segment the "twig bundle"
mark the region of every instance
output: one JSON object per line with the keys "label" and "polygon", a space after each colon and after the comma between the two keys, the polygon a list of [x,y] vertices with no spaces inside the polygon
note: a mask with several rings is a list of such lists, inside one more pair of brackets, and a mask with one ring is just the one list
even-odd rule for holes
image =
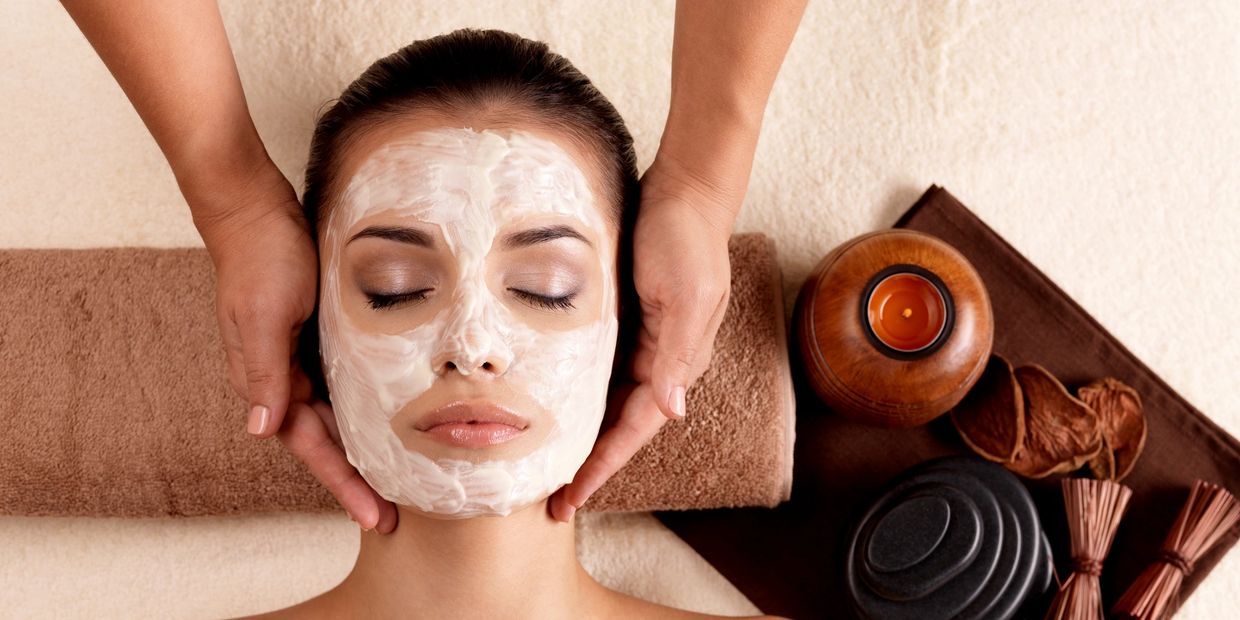
{"label": "twig bundle", "polygon": [[1185,577],[1193,572],[1195,563],[1240,519],[1240,502],[1227,490],[1213,483],[1196,480],[1185,506],[1181,510],[1162,546],[1157,560],[1141,573],[1116,604],[1112,611],[1115,617],[1149,620],[1163,617],[1170,609],[1170,604],[1177,595]]}
{"label": "twig bundle", "polygon": [[1063,479],[1062,486],[1070,534],[1073,571],[1057,593],[1045,617],[1048,620],[1074,620],[1103,619],[1105,615],[1099,581],[1103,563],[1131,495],[1130,488],[1112,481],[1081,478]]}

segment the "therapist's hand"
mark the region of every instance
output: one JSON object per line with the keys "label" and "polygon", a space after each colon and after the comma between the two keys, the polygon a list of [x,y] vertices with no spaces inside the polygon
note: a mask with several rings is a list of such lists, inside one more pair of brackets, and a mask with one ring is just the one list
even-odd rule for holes
{"label": "therapist's hand", "polygon": [[209,184],[181,183],[194,215],[194,220],[215,266],[217,319],[226,354],[230,383],[237,394],[247,401],[248,412],[247,431],[261,437],[271,437],[280,426],[292,396],[305,403],[310,397],[309,380],[295,362],[296,341],[303,325],[314,309],[317,289],[318,267],[317,253],[293,189],[274,165],[266,164],[253,174],[230,173]]}
{"label": "therapist's hand", "polygon": [[549,505],[553,517],[568,522],[576,510],[658,432],[665,420],[684,416],[684,394],[707,368],[730,294],[729,237],[745,195],[765,106],[777,73],[801,19],[807,0],[713,0],[709,2],[679,0],[676,4],[672,62],[671,100],[666,124],[655,161],[642,177],[642,198],[633,239],[634,283],[640,300],[642,329],[629,370],[632,382],[609,393],[608,413],[596,445],[572,482],[556,492]]}
{"label": "therapist's hand", "polygon": [[249,112],[220,12],[215,0],[97,2],[90,0],[63,0],[64,7],[121,86],[168,161],[217,271],[217,317],[225,347],[231,385],[250,405],[248,429],[260,437],[278,436],[362,526],[388,532],[395,528],[396,508],[378,496],[348,462],[333,430],[334,420],[325,404],[311,402],[311,385],[293,357],[299,332],[315,306],[318,259],[293,188],[269,158]]}
{"label": "therapist's hand", "polygon": [[318,255],[292,187],[275,166],[266,160],[244,173],[231,173],[210,183],[182,182],[182,186],[217,272],[216,309],[232,387],[249,404],[247,431],[261,439],[275,435],[325,485],[349,514],[362,527],[388,533],[396,526],[397,514],[394,505],[380,497],[346,460],[330,406],[313,398],[310,382],[296,359],[298,335],[315,307],[318,275]]}
{"label": "therapist's hand", "polygon": [[732,217],[744,195],[744,182],[733,185],[705,182],[669,158],[658,159],[642,177],[642,198],[633,238],[634,284],[640,300],[642,326],[628,372],[632,381],[609,396],[609,417],[594,448],[574,479],[551,498],[551,512],[558,520],[569,521],[576,510],[654,436],[668,419],[681,419],[685,413],[685,393],[709,367],[715,338],[730,298],[730,267],[728,244],[732,229]]}

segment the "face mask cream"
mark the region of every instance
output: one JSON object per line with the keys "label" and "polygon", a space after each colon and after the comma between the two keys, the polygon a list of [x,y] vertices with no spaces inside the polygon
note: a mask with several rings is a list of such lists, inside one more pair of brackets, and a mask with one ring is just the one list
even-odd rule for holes
{"label": "face mask cream", "polygon": [[[555,143],[525,132],[441,128],[416,132],[385,143],[367,157],[347,183],[323,231],[324,266],[319,323],[323,366],[342,440],[351,465],[386,499],[430,514],[456,518],[506,514],[545,498],[572,478],[592,448],[603,417],[617,334],[614,243],[583,173],[569,154]],[[438,226],[454,264],[450,303],[440,303],[433,317],[394,334],[364,328],[346,312],[340,277],[343,243],[362,217],[376,214]],[[597,258],[602,288],[600,313],[568,329],[540,328],[522,316],[488,285],[488,258],[499,231],[513,222],[549,215],[570,217],[598,234]],[[438,457],[407,448],[393,429],[391,418],[441,380],[445,361],[466,378],[489,360],[507,389],[519,391],[549,415],[542,423],[552,425],[544,440],[526,455],[509,460],[489,458],[484,447],[475,459]],[[359,305],[353,312],[377,312]]]}

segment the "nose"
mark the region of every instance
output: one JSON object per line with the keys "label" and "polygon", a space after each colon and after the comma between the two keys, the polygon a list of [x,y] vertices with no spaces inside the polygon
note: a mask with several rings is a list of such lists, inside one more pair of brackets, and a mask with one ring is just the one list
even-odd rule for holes
{"label": "nose", "polygon": [[498,346],[497,338],[482,326],[475,322],[470,324],[455,334],[445,334],[444,342],[432,363],[438,375],[443,376],[454,370],[467,377],[476,372],[500,375],[505,373],[511,361],[502,346]]}
{"label": "nose", "polygon": [[494,321],[488,320],[488,311],[484,304],[464,302],[457,306],[459,311],[450,321],[441,338],[432,362],[435,373],[442,377],[455,370],[465,377],[477,373],[501,375],[506,372],[512,360],[512,354],[509,348],[490,326]]}

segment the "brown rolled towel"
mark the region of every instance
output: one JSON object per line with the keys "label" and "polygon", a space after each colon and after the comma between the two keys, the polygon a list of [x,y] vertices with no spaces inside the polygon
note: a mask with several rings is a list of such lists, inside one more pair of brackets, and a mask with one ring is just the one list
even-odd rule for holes
{"label": "brown rolled towel", "polygon": [[[244,404],[230,389],[214,309],[214,271],[205,249],[108,248],[104,249],[0,250],[0,491],[0,515],[187,516],[259,512],[340,510],[335,500],[276,439],[258,440],[246,434]],[[670,423],[587,503],[586,510],[625,511],[775,505],[789,498],[791,487],[794,406],[786,346],[782,294],[774,244],[766,235],[750,233],[731,238],[732,292],[710,368],[687,394],[687,420]]]}

